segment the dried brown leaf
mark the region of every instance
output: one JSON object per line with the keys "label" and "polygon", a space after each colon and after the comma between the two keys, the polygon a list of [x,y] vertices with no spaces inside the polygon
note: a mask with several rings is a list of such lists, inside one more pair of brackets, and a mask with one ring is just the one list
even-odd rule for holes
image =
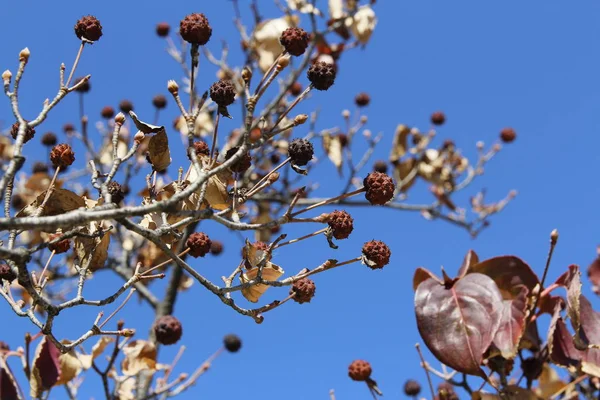
{"label": "dried brown leaf", "polygon": [[405,125],[401,124],[397,126],[392,144],[392,148],[390,156],[390,162],[395,163],[399,162],[401,157],[403,157],[407,152],[407,140],[410,133],[410,128]]}
{"label": "dried brown leaf", "polygon": [[148,155],[149,161],[152,165],[155,170],[160,172],[165,170],[170,164],[172,160],[171,159],[168,140],[168,136],[164,130],[161,130],[155,135],[150,139],[148,146]]}
{"label": "dried brown leaf", "polygon": [[[50,195],[48,200],[39,216],[53,216],[63,214],[67,212],[75,210],[79,208],[85,207],[85,202],[82,197],[69,190],[65,189],[55,188]],[[16,218],[33,216],[39,207],[43,202],[46,195],[46,190],[37,196],[37,197],[33,202],[17,213]]]}
{"label": "dried brown leaf", "polygon": [[[59,356],[60,371],[58,380],[54,386],[57,386],[65,384],[69,382],[73,379],[82,371],[83,367],[82,363],[74,349],[67,353],[61,354]],[[66,345],[70,344],[72,342],[64,340],[66,341],[61,342]]]}
{"label": "dried brown leaf", "polygon": [[[269,287],[268,285],[261,284],[257,284],[242,290],[242,295],[250,302],[256,303]],[[283,269],[279,266],[270,262],[266,262],[262,274],[263,279],[275,281],[284,274]],[[242,284],[250,281],[256,277],[259,269],[256,267],[247,271],[240,276],[240,280]]]}
{"label": "dried brown leaf", "polygon": [[337,169],[339,174],[342,175],[343,157],[342,148],[342,144],[340,140],[339,136],[332,137],[332,135],[328,132],[324,132],[322,135],[322,139],[323,147],[328,156],[329,159],[334,165]]}
{"label": "dried brown leaf", "polygon": [[135,125],[138,130],[145,134],[156,133],[161,132],[159,131],[164,130],[164,126],[158,126],[150,124],[140,120],[139,119],[136,114],[132,111],[130,111],[129,114],[131,117]]}
{"label": "dried brown leaf", "polygon": [[124,374],[128,376],[136,375],[143,370],[148,370],[153,374],[156,370],[156,365],[157,351],[154,344],[145,340],[136,340],[127,344],[123,349],[123,351],[125,358],[122,363],[121,367]]}

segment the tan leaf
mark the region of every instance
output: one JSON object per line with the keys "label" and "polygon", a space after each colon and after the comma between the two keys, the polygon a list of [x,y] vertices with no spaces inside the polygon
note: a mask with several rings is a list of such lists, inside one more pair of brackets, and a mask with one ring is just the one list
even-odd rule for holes
{"label": "tan leaf", "polygon": [[287,0],[288,5],[291,10],[297,10],[302,13],[309,14],[311,13],[317,15],[322,15],[321,11],[317,8],[312,5],[308,0]]}
{"label": "tan leaf", "polygon": [[110,343],[114,342],[114,338],[107,336],[101,336],[93,347],[91,354],[78,354],[78,357],[81,363],[83,369],[88,370],[92,365],[92,361],[94,360],[102,354]]}
{"label": "tan leaf", "polygon": [[[59,355],[60,371],[59,377],[57,381],[54,386],[57,386],[65,384],[73,379],[82,371],[83,367],[82,363],[75,351],[76,350],[72,350],[67,353],[61,354]],[[67,340],[63,340],[62,343],[66,345],[70,344],[71,342]]]}
{"label": "tan leaf", "polygon": [[374,10],[368,5],[364,5],[355,13],[353,17],[348,17],[345,22],[347,28],[349,28],[358,41],[362,44],[366,44],[369,40],[374,30],[377,23],[377,19]]}
{"label": "tan leaf", "polygon": [[[243,296],[250,302],[256,303],[269,287],[269,286],[262,284],[257,284],[242,290]],[[284,274],[283,269],[279,266],[270,262],[266,262],[262,274],[263,279],[268,280],[276,280]],[[241,275],[240,278],[241,283],[245,283],[257,277],[258,268],[252,268]]]}
{"label": "tan leaf", "polygon": [[117,392],[119,400],[135,400],[134,390],[136,389],[136,380],[132,377],[120,377],[118,388]]}
{"label": "tan leaf", "polygon": [[291,26],[296,26],[299,20],[297,16],[288,17],[288,15],[280,18],[263,21],[257,25],[253,37],[253,44],[259,57],[259,68],[264,72],[266,72],[278,56],[282,53],[283,49],[279,41],[282,32]]}
{"label": "tan leaf", "polygon": [[330,160],[336,167],[340,176],[342,173],[343,158],[342,149],[342,145],[340,140],[338,136],[333,137],[329,132],[326,132],[322,135],[323,147],[327,154]]}
{"label": "tan leaf", "polygon": [[12,140],[5,136],[0,135],[0,158],[6,159],[7,160],[11,158],[12,158],[13,153],[13,149]]}
{"label": "tan leaf", "polygon": [[[74,240],[74,246],[75,252],[82,266],[86,266],[89,261],[89,270],[93,272],[103,267],[108,257],[108,250],[110,243],[110,232],[104,232],[102,237],[93,237],[95,238],[77,236]],[[81,231],[84,233],[90,235],[97,234],[101,228],[104,231],[107,229],[103,221],[93,221]]]}
{"label": "tan leaf", "polygon": [[400,160],[400,158],[406,154],[407,150],[407,140],[410,133],[410,129],[405,125],[401,124],[397,126],[392,144],[392,148],[390,156],[390,162],[395,163]]}
{"label": "tan leaf", "polygon": [[156,370],[156,363],[157,351],[154,344],[145,340],[136,340],[127,344],[123,349],[123,351],[125,358],[122,363],[121,367],[124,374],[128,376],[136,375],[143,370],[148,370],[153,374]]}
{"label": "tan leaf", "polygon": [[567,383],[561,380],[558,374],[554,368],[550,364],[546,363],[543,366],[542,371],[538,379],[538,387],[534,389],[535,393],[542,398],[547,399],[567,385]]}
{"label": "tan leaf", "polygon": [[148,156],[149,160],[153,167],[157,171],[164,171],[170,164],[172,160],[171,159],[167,135],[165,131],[161,129],[161,131],[151,138],[148,145]]}
{"label": "tan leaf", "polygon": [[[405,192],[415,183],[417,176],[417,172],[412,172],[415,167],[417,161],[413,158],[410,158],[403,161],[398,162],[395,166],[393,171],[397,186],[398,186],[401,192]],[[411,178],[407,179],[410,174]]]}
{"label": "tan leaf", "polygon": [[[201,137],[207,136],[214,131],[214,125],[212,116],[207,112],[204,111],[199,114],[195,122],[194,129],[194,136]],[[182,135],[187,136],[188,132],[187,124],[185,118],[182,116],[177,119],[175,125],[175,129],[179,131]]]}
{"label": "tan leaf", "polygon": [[164,130],[164,126],[158,126],[150,124],[140,120],[137,116],[133,111],[129,111],[129,115],[130,115],[135,125],[138,130],[145,134],[156,133],[161,132],[159,131]]}
{"label": "tan leaf", "polygon": [[60,352],[56,346],[44,335],[36,349],[32,363],[32,367],[30,377],[30,396],[33,398],[39,398],[43,392],[52,388],[59,379],[60,369],[60,365],[59,358]]}
{"label": "tan leaf", "polygon": [[[59,215],[80,208],[85,207],[85,203],[82,197],[67,189],[57,189],[59,188],[53,190],[46,203],[43,210],[39,216],[50,216]],[[26,217],[34,215],[39,206],[42,204],[47,192],[45,191],[38,195],[36,199],[17,214],[16,217]]]}
{"label": "tan leaf", "polygon": [[[270,222],[272,219],[270,213],[270,207],[268,203],[262,202],[258,204],[258,215],[253,219],[252,223],[259,224],[264,224]],[[262,242],[269,242],[271,238],[272,234],[271,229],[256,229],[255,232],[255,240]]]}
{"label": "tan leaf", "polygon": [[[113,163],[113,151],[112,138],[104,143],[104,145],[100,151],[100,163],[105,165],[109,165]],[[122,137],[119,137],[117,143],[117,156],[121,158],[127,154],[128,150],[128,144],[127,140]]]}
{"label": "tan leaf", "polygon": [[329,0],[328,3],[330,18],[334,20],[342,18],[344,15],[344,11],[343,4],[342,0]]}

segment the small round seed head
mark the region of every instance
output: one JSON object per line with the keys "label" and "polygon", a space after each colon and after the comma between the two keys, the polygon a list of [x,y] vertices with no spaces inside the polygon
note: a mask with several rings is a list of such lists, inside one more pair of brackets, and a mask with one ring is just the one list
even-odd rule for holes
{"label": "small round seed head", "polygon": [[1,264],[0,265],[0,282],[4,280],[10,283],[16,279],[17,277],[8,264],[4,263],[3,263]]}
{"label": "small round seed head", "polygon": [[101,113],[102,118],[109,119],[114,117],[115,113],[114,108],[110,106],[106,106],[102,108]]}
{"label": "small round seed head", "polygon": [[353,230],[353,219],[350,214],[345,211],[341,210],[336,210],[329,214],[327,219],[327,223],[332,230],[334,238],[339,240],[348,238]]}
{"label": "small round seed head", "polygon": [[308,46],[309,42],[309,36],[307,32],[301,28],[295,27],[290,27],[282,32],[280,39],[281,44],[289,54],[296,56],[302,55],[306,50]]}
{"label": "small round seed head", "polygon": [[203,257],[210,251],[212,243],[209,237],[205,233],[199,232],[195,232],[189,236],[186,242],[186,247],[190,248],[189,254],[195,258],[199,257]]}
{"label": "small round seed head", "polygon": [[155,96],[154,97],[152,101],[153,105],[153,106],[157,108],[158,109],[164,109],[167,105],[167,100],[165,96],[160,94]]}
{"label": "small round seed head", "polygon": [[236,335],[234,334],[229,334],[224,337],[223,341],[225,349],[233,353],[239,351],[242,345],[241,339]]}
{"label": "small round seed head", "polygon": [[206,155],[208,156],[210,152],[210,149],[207,143],[201,140],[193,142],[194,150],[197,156]]}
{"label": "small round seed head", "polygon": [[362,249],[362,253],[364,256],[370,263],[366,264],[372,269],[381,269],[390,262],[391,251],[387,245],[381,241],[373,240],[364,244]]}
{"label": "small round seed head", "polygon": [[407,380],[404,385],[404,393],[408,396],[418,396],[421,390],[421,386],[420,385],[417,381],[413,380]]}
{"label": "small round seed head", "polygon": [[516,133],[514,129],[509,127],[502,129],[500,135],[501,140],[505,143],[509,143],[513,142],[516,138]]}
{"label": "small round seed head", "polygon": [[178,319],[171,315],[166,315],[157,319],[155,323],[153,328],[156,339],[160,344],[166,345],[170,345],[174,344],[178,342],[182,335],[182,325]]}
{"label": "small round seed head", "polygon": [[32,171],[35,175],[35,173],[47,173],[49,170],[49,168],[47,164],[43,162],[37,162],[33,164]]}
{"label": "small round seed head", "polygon": [[134,110],[134,107],[132,102],[128,100],[122,100],[119,104],[119,110],[125,114],[129,114],[129,112]]}
{"label": "small round seed head", "polygon": [[162,22],[156,25],[156,34],[160,37],[167,37],[170,31],[170,26],[169,24],[165,22]]}
{"label": "small round seed head", "polygon": [[307,164],[313,157],[314,151],[313,146],[308,140],[302,139],[294,139],[289,143],[288,150],[288,155],[291,159],[292,163],[299,166],[303,166]]}
{"label": "small round seed head", "polygon": [[85,79],[84,77],[80,77],[75,80],[74,85],[76,85],[83,81],[77,88],[76,91],[80,93],[86,93],[90,91],[91,87],[91,85],[89,79]]}
{"label": "small round seed head", "polygon": [[[49,250],[55,252],[55,254],[61,254],[67,252],[70,248],[70,241],[69,239],[65,239],[60,241],[59,241],[48,245]],[[61,235],[52,235],[51,240],[55,239],[57,237]]]}
{"label": "small round seed head", "polygon": [[107,186],[108,191],[111,195],[111,199],[112,203],[118,204],[122,202],[125,196],[125,194],[122,187],[119,183],[115,181],[111,181]]}
{"label": "small round seed head", "polygon": [[13,195],[11,202],[12,207],[17,210],[20,210],[26,206],[27,204],[23,196],[17,193]]}
{"label": "small round seed head", "polygon": [[223,243],[220,241],[215,241],[212,241],[210,251],[211,254],[216,255],[220,255],[223,251]]}
{"label": "small round seed head", "polygon": [[75,129],[74,125],[70,123],[67,123],[63,125],[63,132],[67,134],[69,134],[75,131]]}
{"label": "small round seed head", "polygon": [[41,141],[41,143],[45,146],[51,147],[52,146],[56,145],[57,141],[57,136],[52,132],[47,132],[42,136]]}
{"label": "small round seed head", "polygon": [[290,290],[290,295],[294,294],[293,300],[300,304],[306,303],[311,301],[315,294],[316,288],[315,282],[308,278],[303,278],[293,283],[292,287]]}
{"label": "small round seed head", "polygon": [[374,163],[374,167],[373,168],[375,172],[377,172],[385,174],[387,173],[388,167],[387,163],[383,160],[379,160]]}
{"label": "small round seed head", "polygon": [[[231,171],[237,173],[244,173],[251,165],[252,159],[249,153],[246,153],[231,166],[230,167]],[[233,147],[226,152],[225,159],[228,160],[236,154],[240,147]]]}
{"label": "small round seed head", "polygon": [[328,90],[334,83],[336,75],[336,71],[334,65],[327,63],[323,61],[317,61],[310,66],[307,72],[307,76],[309,80],[315,89],[320,90]]}
{"label": "small round seed head", "polygon": [[351,379],[355,381],[365,381],[369,380],[372,373],[372,369],[370,363],[366,361],[362,360],[354,360],[349,366],[348,370],[348,374]]}
{"label": "small round seed head", "polygon": [[0,352],[5,352],[10,350],[10,349],[9,345],[5,342],[4,341],[0,341]]}
{"label": "small round seed head", "polygon": [[281,157],[279,153],[273,153],[270,155],[270,159],[271,163],[276,164],[277,164],[281,161]]}
{"label": "small round seed head", "polygon": [[210,96],[213,101],[218,105],[222,107],[226,107],[233,103],[235,99],[235,89],[231,81],[227,80],[219,80],[213,84],[210,88]]}
{"label": "small round seed head", "polygon": [[60,167],[67,167],[71,165],[75,160],[75,156],[71,146],[65,143],[56,145],[52,149],[50,155],[50,159],[52,163],[55,168]]}
{"label": "small round seed head", "polygon": [[366,190],[365,197],[372,205],[384,205],[393,198],[395,186],[391,177],[390,177],[384,173],[378,172],[373,172],[368,174],[363,181],[363,184]]}
{"label": "small round seed head", "polygon": [[201,13],[193,13],[186,16],[180,23],[180,29],[179,31],[182,38],[187,42],[198,45],[203,45],[208,42],[212,34],[212,29],[206,16]]}
{"label": "small round seed head", "polygon": [[[32,139],[36,133],[35,128],[31,127],[27,124],[26,128],[25,129],[25,134],[24,143],[25,143]],[[10,133],[12,137],[16,140],[18,135],[19,129],[19,123],[17,120],[11,127]]]}
{"label": "small round seed head", "polygon": [[102,35],[102,26],[97,18],[91,15],[83,17],[77,21],[74,28],[76,36],[80,39],[84,38],[90,41],[97,41]]}
{"label": "small round seed head", "polygon": [[370,97],[367,93],[363,92],[361,93],[359,93],[355,98],[355,104],[359,107],[364,107],[370,104]]}
{"label": "small round seed head", "polygon": [[289,90],[290,94],[294,96],[297,96],[302,93],[303,89],[302,84],[296,81],[291,86]]}
{"label": "small round seed head", "polygon": [[445,114],[441,111],[437,111],[433,113],[432,112],[431,119],[432,124],[439,126],[440,125],[444,124],[446,119]]}

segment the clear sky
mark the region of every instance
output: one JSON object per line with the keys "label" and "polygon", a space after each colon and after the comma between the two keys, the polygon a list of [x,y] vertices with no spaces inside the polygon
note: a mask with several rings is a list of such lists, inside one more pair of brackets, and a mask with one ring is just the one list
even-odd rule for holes
{"label": "clear sky", "polygon": [[[368,111],[370,130],[386,133],[375,158],[387,158],[394,129],[399,122],[428,129],[430,112],[440,109],[447,114],[447,122],[439,131],[440,139],[451,138],[470,156],[478,139],[491,144],[504,126],[514,126],[519,137],[486,168],[485,176],[474,182],[472,191],[487,187],[491,199],[501,198],[512,188],[520,194],[478,239],[472,240],[465,231],[442,222],[428,222],[418,215],[373,208],[349,210],[355,218],[355,231],[335,254],[323,240],[310,240],[275,254],[276,262],[290,272],[317,266],[327,257],[349,258],[357,256],[363,243],[373,238],[386,240],[392,250],[392,262],[383,271],[372,271],[358,264],[316,276],[317,294],[310,304],[291,303],[268,314],[262,326],[232,311],[197,285],[182,295],[174,314],[183,321],[186,352],[176,372],[190,371],[219,346],[222,335],[236,331],[245,342],[239,354],[223,356],[184,398],[229,399],[325,399],[333,387],[339,400],[366,399],[369,395],[365,387],[347,378],[347,366],[356,357],[370,361],[385,398],[403,398],[402,386],[407,377],[425,381],[414,347],[419,339],[413,309],[412,273],[417,266],[427,266],[437,273],[441,265],[454,274],[467,250],[473,247],[482,258],[515,253],[541,273],[546,255],[550,230],[557,228],[561,235],[549,279],[555,279],[569,263],[587,267],[600,241],[598,226],[600,189],[597,178],[599,162],[600,58],[598,54],[600,3],[593,1],[564,2],[555,0],[484,2],[474,0],[457,2],[423,0],[408,2],[378,1],[375,7],[379,22],[368,48],[343,55],[336,85],[326,93],[317,93],[304,106],[304,110],[321,109],[320,129],[341,124],[341,110],[353,107],[353,96],[360,91],[367,91],[373,99]],[[208,47],[218,53],[221,39],[229,42],[233,59],[239,59],[239,40],[232,22],[231,2],[83,2],[70,0],[59,2],[7,2],[2,8],[0,68],[16,71],[18,52],[27,45],[32,53],[22,85],[21,97],[26,118],[38,110],[44,99],[57,93],[59,63],[71,64],[78,46],[72,25],[84,14],[96,14],[104,28],[104,36],[92,48],[86,49],[77,75],[92,73],[92,88],[85,102],[92,129],[103,105],[114,105],[126,98],[134,102],[137,114],[152,119],[151,96],[166,92],[167,79],[181,79],[180,67],[164,52],[165,44],[154,33],[155,24],[164,20],[174,26],[189,12],[204,12],[210,20],[214,31]],[[223,256],[193,263],[214,280],[238,264],[240,238],[208,222],[201,228],[226,244]],[[19,319],[2,303],[0,338],[17,348],[25,331],[35,332],[29,321]],[[56,322],[59,335],[74,338],[91,325],[97,309],[68,313]],[[77,122],[77,103],[74,95],[56,109],[38,130],[60,132],[64,122]],[[121,315],[143,338],[152,318],[149,310],[132,301]],[[89,282],[91,297],[110,294],[119,279],[101,275]],[[80,397],[102,399],[98,377],[91,371]],[[335,188],[339,186],[332,168],[320,167],[306,181],[325,180]],[[7,99],[0,103],[0,122],[3,130],[14,122]],[[207,88],[216,78],[204,58],[199,83]],[[160,122],[168,127],[178,112],[171,101]],[[270,1],[258,1],[266,18],[278,15]],[[161,363],[170,361],[177,349],[161,350]],[[28,149],[32,160],[42,158],[35,144]],[[65,399],[63,390],[56,390],[51,399]],[[225,122],[226,130],[235,127],[239,120]],[[248,0],[239,0],[248,18]],[[435,366],[435,359],[426,351],[426,357]],[[152,287],[160,293],[162,283]]]}

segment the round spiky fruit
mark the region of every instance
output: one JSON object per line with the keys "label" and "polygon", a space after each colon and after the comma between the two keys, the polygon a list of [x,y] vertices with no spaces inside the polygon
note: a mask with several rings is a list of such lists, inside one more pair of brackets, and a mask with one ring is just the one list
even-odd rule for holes
{"label": "round spiky fruit", "polygon": [[213,84],[210,88],[210,96],[213,101],[218,105],[222,107],[227,107],[235,101],[235,96],[236,94],[234,86],[230,80],[219,80]]}
{"label": "round spiky fruit", "polygon": [[292,287],[290,290],[290,295],[292,294],[294,295],[293,300],[300,304],[306,303],[311,301],[315,294],[316,286],[314,282],[308,278],[303,278],[293,283]]}
{"label": "round spiky fruit", "polygon": [[381,241],[376,240],[372,240],[364,244],[362,251],[363,256],[366,258],[367,264],[371,269],[381,269],[390,262],[391,251],[387,245]]}
{"label": "round spiky fruit", "polygon": [[307,72],[307,76],[309,80],[315,89],[323,91],[329,89],[334,83],[336,76],[336,71],[334,65],[323,61],[317,61],[311,65]]}
{"label": "round spiky fruit", "polygon": [[393,198],[394,194],[395,186],[391,177],[390,177],[384,173],[378,172],[372,172],[365,177],[363,184],[366,190],[365,197],[372,205],[384,205]]}
{"label": "round spiky fruit", "polygon": [[[25,131],[24,143],[25,143],[32,139],[36,133],[35,128],[31,127],[27,124]],[[12,137],[16,140],[18,135],[19,129],[19,122],[15,122],[11,127],[10,133]]]}
{"label": "round spiky fruit", "polygon": [[76,36],[80,39],[86,39],[90,41],[97,41],[102,35],[102,26],[97,18],[91,15],[83,17],[77,21],[74,28]]}
{"label": "round spiky fruit", "polygon": [[174,344],[178,342],[182,335],[182,325],[178,319],[171,315],[167,315],[161,317],[157,319],[154,325],[154,331],[156,339],[158,342],[164,345],[170,345]]}
{"label": "round spiky fruit", "polygon": [[351,379],[355,381],[365,381],[369,380],[372,373],[372,368],[369,362],[362,360],[354,360],[349,366],[348,370],[348,374]]}
{"label": "round spiky fruit", "polygon": [[210,250],[212,242],[209,237],[205,233],[199,232],[195,232],[189,236],[186,242],[186,246],[190,249],[189,254],[195,258],[200,257],[204,257]]}
{"label": "round spiky fruit", "polygon": [[353,230],[353,219],[350,214],[345,211],[341,210],[336,210],[328,215],[327,222],[332,231],[334,239],[347,239]]}
{"label": "round spiky fruit", "polygon": [[288,155],[291,159],[292,163],[299,166],[303,166],[307,164],[313,157],[314,153],[314,149],[312,144],[308,140],[302,139],[294,139],[289,143],[288,150]]}
{"label": "round spiky fruit", "polygon": [[233,353],[239,351],[242,345],[241,339],[236,335],[234,334],[229,334],[224,337],[223,341],[225,349]]}
{"label": "round spiky fruit", "polygon": [[309,42],[309,36],[307,32],[301,28],[295,27],[290,27],[282,32],[280,39],[280,43],[285,49],[288,53],[294,56],[299,56],[303,54],[306,50],[308,46]]}
{"label": "round spiky fruit", "polygon": [[186,16],[180,23],[180,34],[183,39],[188,42],[197,45],[203,45],[208,42],[212,34],[212,29],[206,16],[201,13],[193,13]]}
{"label": "round spiky fruit", "polygon": [[50,159],[52,163],[55,168],[59,167],[64,168],[69,166],[75,161],[75,156],[71,146],[65,143],[61,143],[53,147],[53,148],[50,154]]}

